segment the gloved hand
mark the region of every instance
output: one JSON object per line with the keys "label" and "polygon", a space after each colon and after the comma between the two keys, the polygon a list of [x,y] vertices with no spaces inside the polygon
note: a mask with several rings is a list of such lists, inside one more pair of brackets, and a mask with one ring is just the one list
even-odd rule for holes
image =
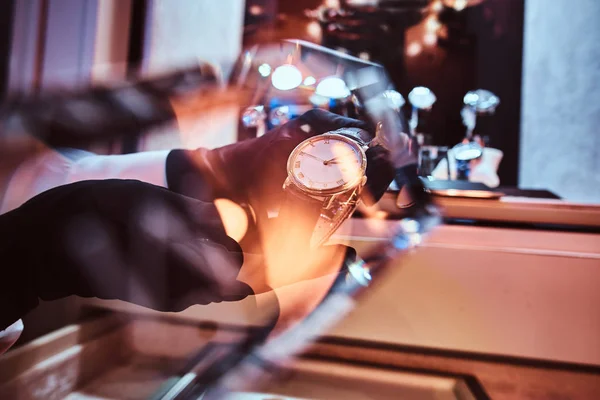
{"label": "gloved hand", "polygon": [[38,304],[38,299],[51,300],[73,295],[106,299],[119,299],[161,311],[180,311],[194,304],[239,300],[253,293],[249,286],[236,280],[243,258],[239,245],[226,235],[214,204],[184,197],[165,189],[136,181],[116,180],[85,181],[52,189],[37,196],[15,210],[0,216],[0,330],[10,325]]}
{"label": "gloved hand", "polygon": [[[292,220],[281,221],[261,219],[264,210],[277,209],[283,199],[282,187],[287,175],[287,161],[290,154],[297,145],[310,137],[343,128],[355,127],[368,131],[369,125],[362,121],[347,118],[319,109],[314,109],[258,138],[248,140],[217,149],[173,150],[167,160],[167,178],[169,189],[185,195],[210,201],[216,198],[226,198],[239,203],[250,204],[258,215],[258,229],[244,238],[243,249],[257,261],[252,265],[245,265],[242,275],[246,282],[250,282],[255,291],[265,291],[338,272],[346,254],[353,253],[353,249],[342,246],[327,246],[317,249],[307,249],[310,238],[310,223],[316,218],[313,211],[306,215],[306,210],[291,213]],[[367,179],[364,201],[378,201],[385,192],[394,177],[395,172],[387,150],[378,145],[367,150]],[[362,141],[369,142],[372,137],[360,137]]]}
{"label": "gloved hand", "polygon": [[[239,203],[249,204],[256,208],[267,209],[281,201],[282,187],[287,175],[287,159],[295,147],[307,138],[346,127],[354,127],[368,130],[369,126],[365,122],[344,117],[319,109],[314,109],[258,138],[251,139],[215,149],[175,150],[170,153],[167,162],[167,180],[170,189],[188,196],[208,200],[216,198],[227,198]],[[381,147],[376,146],[367,150],[367,190],[375,201],[381,197],[394,177],[394,169],[388,159],[388,152]],[[371,138],[365,136],[362,140],[369,142]],[[208,189],[206,183],[207,179],[210,184]]]}

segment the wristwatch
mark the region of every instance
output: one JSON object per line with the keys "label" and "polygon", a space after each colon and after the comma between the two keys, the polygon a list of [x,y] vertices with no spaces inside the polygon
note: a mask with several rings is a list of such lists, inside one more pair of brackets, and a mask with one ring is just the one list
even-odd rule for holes
{"label": "wristwatch", "polygon": [[316,247],[327,241],[335,231],[355,210],[367,180],[366,173],[367,162],[366,151],[368,145],[361,137],[368,137],[368,133],[358,128],[344,128],[310,138],[299,144],[293,151],[288,159],[287,169],[288,175],[283,187],[286,197],[280,213],[283,217],[292,213],[296,213],[296,220],[304,219],[300,224],[305,225],[310,237],[310,247]]}

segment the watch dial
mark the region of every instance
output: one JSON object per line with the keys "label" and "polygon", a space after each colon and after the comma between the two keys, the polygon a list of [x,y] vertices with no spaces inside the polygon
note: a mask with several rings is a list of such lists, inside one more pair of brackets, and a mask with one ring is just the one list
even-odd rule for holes
{"label": "watch dial", "polygon": [[290,168],[296,180],[308,189],[323,190],[330,190],[338,188],[355,181],[361,176],[364,159],[362,150],[358,144],[350,142],[338,137],[327,135],[323,135],[305,141],[295,150],[295,155],[290,161]]}

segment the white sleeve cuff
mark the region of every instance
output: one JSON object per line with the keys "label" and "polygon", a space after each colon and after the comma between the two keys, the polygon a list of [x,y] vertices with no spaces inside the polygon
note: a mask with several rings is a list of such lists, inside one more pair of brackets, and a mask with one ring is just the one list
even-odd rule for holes
{"label": "white sleeve cuff", "polygon": [[73,164],[70,169],[66,178],[66,183],[72,183],[87,180],[118,179],[128,179],[137,180],[159,186],[167,187],[165,164],[169,151],[160,151],[146,152],[124,155],[117,155],[105,156],[95,155],[82,158]]}
{"label": "white sleeve cuff", "polygon": [[0,214],[13,210],[40,193],[62,185],[88,180],[119,179],[128,179],[137,180],[163,187],[167,187],[166,172],[166,159],[170,150],[138,153],[125,155],[119,155],[103,156],[90,153],[76,159],[72,159],[54,150],[49,149],[35,157],[24,162],[14,173],[4,194],[3,203],[0,207]]}

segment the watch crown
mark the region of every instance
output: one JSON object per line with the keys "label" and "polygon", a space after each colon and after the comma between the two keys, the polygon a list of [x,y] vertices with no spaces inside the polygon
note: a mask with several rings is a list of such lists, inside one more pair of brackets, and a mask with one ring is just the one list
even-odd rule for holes
{"label": "watch crown", "polygon": [[291,184],[291,181],[289,177],[289,175],[285,180],[282,187],[284,189],[282,190],[286,190]]}

